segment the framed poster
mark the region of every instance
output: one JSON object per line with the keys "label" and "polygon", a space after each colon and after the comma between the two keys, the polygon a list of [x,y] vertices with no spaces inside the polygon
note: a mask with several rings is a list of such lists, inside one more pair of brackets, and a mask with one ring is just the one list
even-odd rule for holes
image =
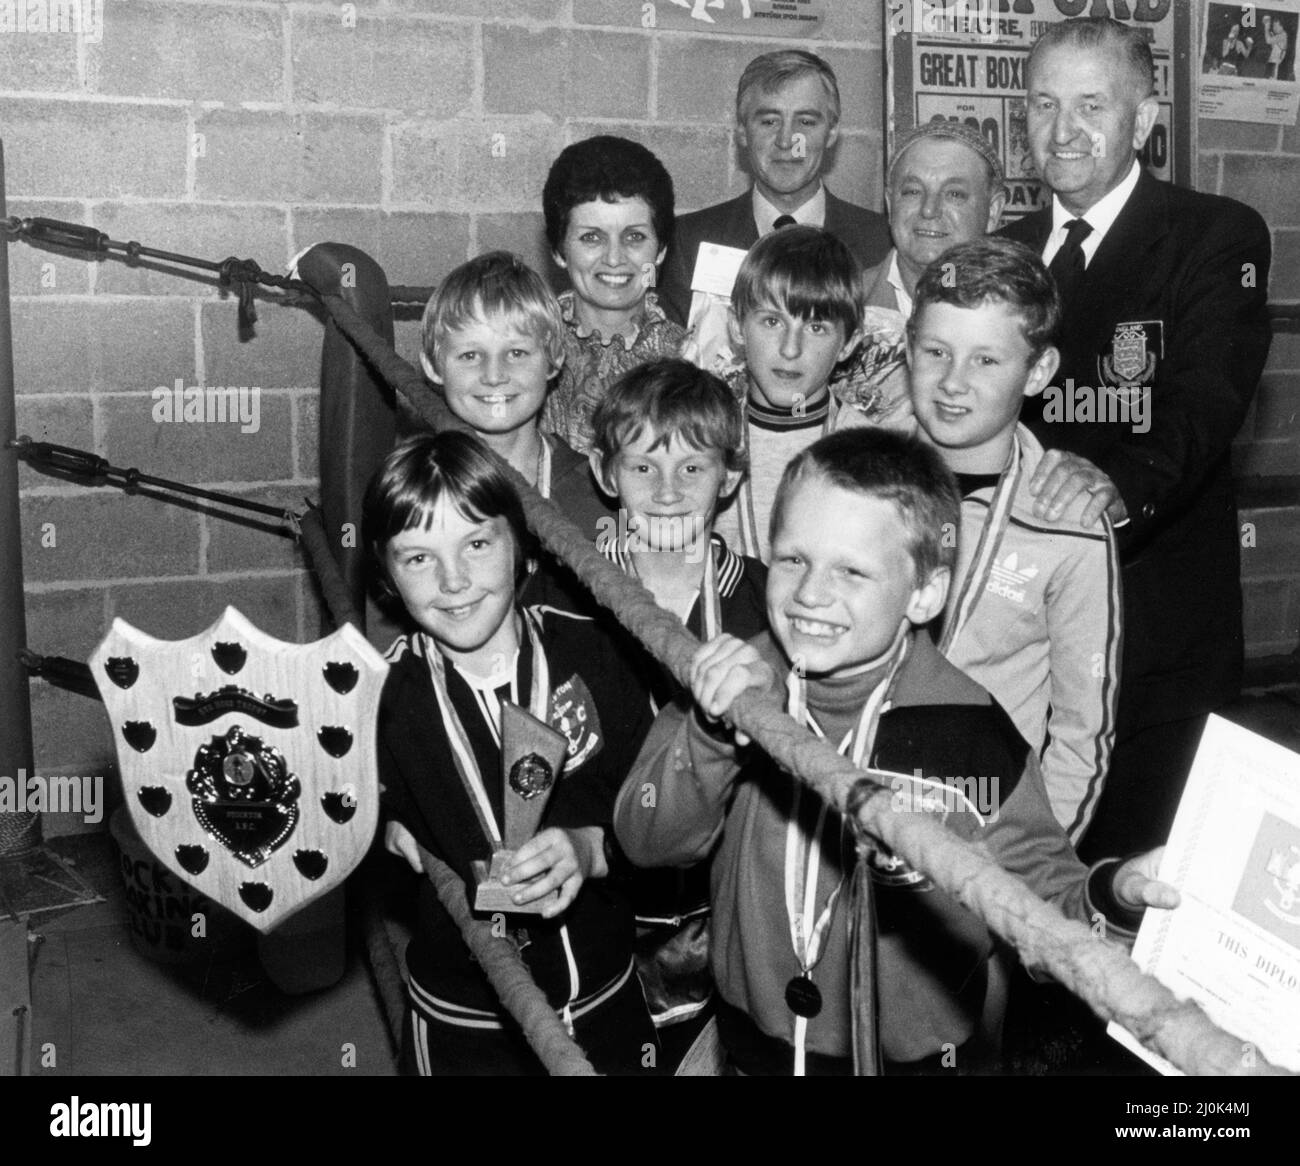
{"label": "framed poster", "polygon": [[[938,119],[960,120],[979,130],[999,153],[1007,176],[1008,197],[1004,222],[1036,210],[1045,201],[1028,148],[1024,74],[1030,47],[1049,25],[1091,12],[1084,0],[891,0],[885,11],[885,41],[888,148],[891,155],[896,136],[920,123]],[[1121,7],[1131,15],[1121,22],[1139,29],[1150,42],[1155,66],[1156,93],[1160,108],[1158,120],[1140,157],[1157,178],[1187,184],[1194,176],[1192,109],[1192,6],[1167,0],[1150,0]]]}
{"label": "framed poster", "polygon": [[1198,113],[1201,118],[1295,125],[1300,104],[1300,86],[1296,80],[1296,44],[1300,26],[1300,0],[1270,0],[1268,9],[1252,5],[1206,2],[1202,26]]}

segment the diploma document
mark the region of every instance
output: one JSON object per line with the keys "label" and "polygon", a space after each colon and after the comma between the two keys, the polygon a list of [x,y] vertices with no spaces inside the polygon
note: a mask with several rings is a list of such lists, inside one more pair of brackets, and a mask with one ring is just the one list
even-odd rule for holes
{"label": "diploma document", "polygon": [[[1173,911],[1148,909],[1131,955],[1143,971],[1156,977],[1179,998],[1197,1001],[1215,1024],[1242,1040],[1244,1058],[1258,1057],[1295,1072],[1300,1071],[1300,755],[1211,714],[1198,749],[1159,872],[1160,879],[1179,888],[1183,903]],[[1177,1075],[1181,1071],[1146,1049],[1123,1028],[1111,1022],[1109,1034],[1163,1073]]]}

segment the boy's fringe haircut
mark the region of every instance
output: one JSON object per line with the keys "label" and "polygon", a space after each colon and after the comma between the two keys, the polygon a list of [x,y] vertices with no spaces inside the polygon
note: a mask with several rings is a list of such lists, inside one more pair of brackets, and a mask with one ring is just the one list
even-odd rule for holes
{"label": "boy's fringe haircut", "polygon": [[743,323],[748,314],[767,305],[779,307],[802,320],[825,320],[843,324],[845,340],[860,329],[867,297],[861,265],[842,240],[819,228],[797,224],[772,232],[760,239],[746,255],[735,280],[731,300],[737,319]]}
{"label": "boy's fringe haircut", "polygon": [[826,435],[800,452],[788,463],[777,490],[770,518],[770,537],[775,540],[787,494],[795,482],[811,476],[820,476],[830,485],[890,502],[895,506],[906,530],[908,547],[916,572],[916,585],[921,586],[941,567],[952,570],[956,561],[956,534],[960,517],[961,495],[955,478],[934,449],[916,438],[874,428],[853,428]]}
{"label": "boy's fringe haircut", "polygon": [[437,433],[421,433],[404,440],[389,453],[367,487],[362,509],[362,530],[372,578],[380,598],[391,603],[399,599],[386,569],[384,554],[388,542],[408,529],[429,527],[437,504],[444,497],[466,521],[477,522],[504,516],[514,537],[517,571],[523,571],[534,540],[527,527],[518,493],[488,449],[476,436],[450,428]]}
{"label": "boy's fringe haircut", "polygon": [[742,471],[746,466],[742,411],[728,387],[717,376],[679,358],[658,358],[630,370],[614,382],[593,413],[594,447],[606,469],[620,450],[640,436],[647,426],[658,436],[652,449],[667,445],[673,437],[694,449],[723,451],[727,471]]}
{"label": "boy's fringe haircut", "polygon": [[909,337],[914,335],[916,322],[925,306],[938,302],[972,310],[990,303],[1002,304],[1020,319],[1033,362],[1055,339],[1061,323],[1061,303],[1055,281],[1035,251],[1015,241],[991,236],[952,247],[927,267],[919,279],[914,295],[914,309],[907,326]]}
{"label": "boy's fringe haircut", "polygon": [[440,348],[448,334],[495,315],[504,316],[511,326],[536,339],[543,345],[553,368],[558,368],[563,361],[565,327],[558,300],[542,278],[517,255],[504,251],[490,251],[455,268],[443,281],[425,307],[422,322],[422,349],[429,361],[437,368]]}

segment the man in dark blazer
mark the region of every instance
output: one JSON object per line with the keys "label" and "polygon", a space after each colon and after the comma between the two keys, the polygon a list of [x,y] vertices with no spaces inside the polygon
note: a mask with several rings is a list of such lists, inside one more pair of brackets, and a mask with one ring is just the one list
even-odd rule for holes
{"label": "man in dark blazer", "polygon": [[1054,385],[1024,407],[1023,419],[1051,452],[1029,486],[1038,494],[1039,514],[1059,512],[1080,491],[1092,494],[1088,515],[1110,514],[1121,546],[1124,596],[1124,645],[1116,749],[1099,809],[1079,849],[1085,860],[1147,848],[1165,841],[1206,716],[1239,695],[1242,664],[1240,548],[1229,453],[1263,369],[1270,341],[1266,305],[1271,239],[1262,217],[1237,201],[1175,187],[1152,178],[1135,158],[1156,120],[1152,64],[1147,44],[1123,25],[1101,17],[1057,24],[1035,44],[1028,63],[1028,127],[1035,164],[1053,195],[1052,204],[1002,230],[1030,246],[1050,265],[1066,300],[1060,366]]}
{"label": "man in dark blazer", "polygon": [[753,184],[750,190],[734,199],[676,218],[673,241],[657,287],[661,306],[685,325],[691,302],[691,280],[700,243],[707,242],[748,250],[761,236],[790,221],[822,227],[846,244],[865,268],[879,262],[891,246],[886,217],[833,196],[822,182],[821,173],[839,134],[840,98],[834,71],[821,58],[799,49],[762,54],[748,64],[739,82],[736,101],[737,139],[745,152]]}

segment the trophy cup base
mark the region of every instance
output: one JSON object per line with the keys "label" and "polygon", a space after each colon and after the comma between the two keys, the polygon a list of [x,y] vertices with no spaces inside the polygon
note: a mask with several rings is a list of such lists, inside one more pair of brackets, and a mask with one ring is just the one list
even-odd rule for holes
{"label": "trophy cup base", "polygon": [[473,909],[477,912],[500,912],[518,914],[539,914],[559,898],[559,890],[555,891],[538,900],[522,904],[515,903],[513,896],[524,884],[503,885],[500,880],[502,874],[510,865],[513,860],[514,851],[500,850],[494,852],[490,863],[482,860],[473,860],[472,867],[476,885]]}

